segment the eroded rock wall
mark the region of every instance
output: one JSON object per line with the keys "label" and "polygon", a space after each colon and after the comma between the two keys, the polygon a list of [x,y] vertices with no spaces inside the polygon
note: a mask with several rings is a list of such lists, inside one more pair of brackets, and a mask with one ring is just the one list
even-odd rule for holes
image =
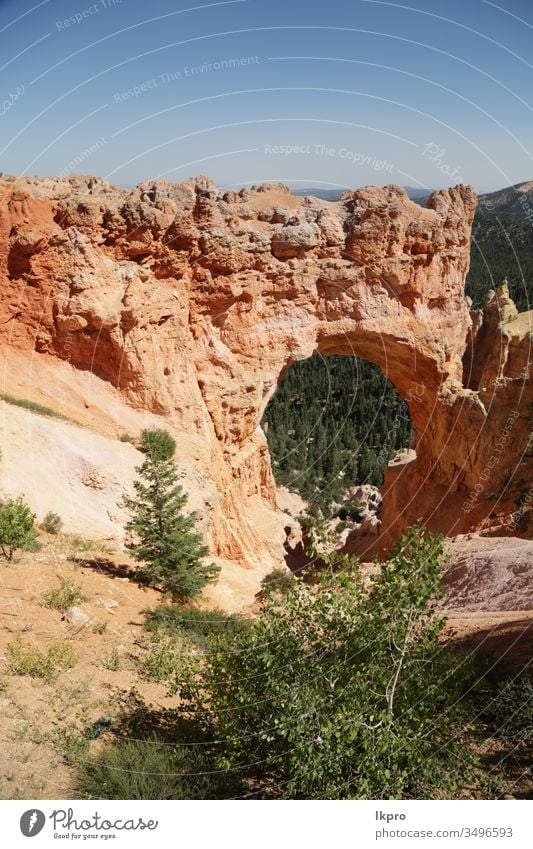
{"label": "eroded rock wall", "polygon": [[[277,503],[265,437],[258,423],[285,370],[313,353],[355,355],[376,362],[406,400],[417,432],[416,460],[391,470],[385,483],[381,545],[388,544],[404,526],[418,517],[452,533],[482,520],[478,510],[460,511],[478,479],[505,406],[516,401],[522,418],[518,382],[531,389],[522,333],[511,339],[503,371],[513,370],[506,384],[491,373],[490,387],[463,387],[463,354],[476,343],[463,285],[469,262],[470,230],[477,200],[471,188],[459,186],[432,194],[427,210],[411,202],[401,187],[367,188],[345,193],[337,203],[292,196],[285,186],[275,184],[222,193],[204,176],[176,185],[161,180],[127,191],[90,176],[65,179],[28,179],[0,183],[0,269],[2,290],[1,325],[5,345],[64,359],[110,383],[130,405],[161,415],[177,435],[186,435],[188,458],[215,485],[217,496],[206,508],[211,514],[211,546],[215,554],[253,568],[282,556],[282,533],[274,532],[271,517]],[[519,440],[508,447],[507,463],[518,463]],[[487,407],[486,392],[492,393],[491,411]]]}

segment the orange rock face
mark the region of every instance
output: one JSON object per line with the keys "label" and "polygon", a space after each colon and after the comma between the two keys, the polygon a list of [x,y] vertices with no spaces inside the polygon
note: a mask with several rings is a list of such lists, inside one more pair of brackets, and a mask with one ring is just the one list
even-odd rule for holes
{"label": "orange rock face", "polygon": [[[260,418],[281,377],[292,364],[314,353],[355,355],[378,364],[407,402],[417,434],[416,459],[390,469],[385,483],[381,545],[388,544],[406,524],[418,518],[449,533],[459,533],[488,520],[506,478],[518,468],[526,440],[531,388],[527,347],[530,328],[505,312],[472,321],[463,291],[476,198],[471,188],[459,186],[432,194],[427,210],[418,206],[399,187],[367,188],[345,193],[338,203],[291,196],[285,185],[266,185],[223,194],[204,176],[176,185],[161,180],[127,191],[90,177],[28,179],[0,183],[0,270],[3,294],[0,319],[6,345],[60,358],[109,382],[131,406],[162,415],[169,427],[186,439],[188,458],[215,486],[217,498],[205,508],[211,512],[211,547],[218,556],[252,567],[283,550],[262,510],[276,507],[276,493]],[[500,464],[490,460],[500,432],[514,408],[517,412]],[[491,463],[483,494],[470,499],[487,465]],[[523,466],[520,478],[531,479],[531,468]]]}

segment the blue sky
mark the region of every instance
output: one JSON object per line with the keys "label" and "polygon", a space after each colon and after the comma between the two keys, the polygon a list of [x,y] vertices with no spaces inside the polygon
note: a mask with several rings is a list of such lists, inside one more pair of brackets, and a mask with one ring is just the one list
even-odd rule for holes
{"label": "blue sky", "polygon": [[209,174],[222,186],[277,180],[303,186],[341,187],[393,183],[434,188],[463,181],[484,192],[533,177],[533,4],[528,0],[446,0],[408,0],[404,3],[369,0],[271,0],[238,0],[224,3],[123,0],[39,0],[0,0],[1,75],[0,168],[4,173],[53,174],[75,171],[99,174],[117,183],[132,184],[155,177],[179,181],[197,173]]}

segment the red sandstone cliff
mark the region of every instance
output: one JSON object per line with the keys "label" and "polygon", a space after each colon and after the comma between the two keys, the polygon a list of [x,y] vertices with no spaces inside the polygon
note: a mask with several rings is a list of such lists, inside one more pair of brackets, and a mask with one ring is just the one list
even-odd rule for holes
{"label": "red sandstone cliff", "polygon": [[[356,355],[377,363],[406,399],[417,434],[416,460],[391,468],[385,479],[381,544],[390,542],[404,525],[418,518],[451,534],[493,523],[526,537],[532,534],[527,509],[518,524],[508,520],[517,496],[527,505],[526,483],[531,481],[531,457],[524,456],[532,396],[530,363],[531,315],[516,317],[503,291],[473,323],[464,294],[471,226],[477,200],[471,188],[460,186],[433,194],[426,210],[411,202],[400,187],[367,188],[345,193],[338,203],[291,196],[286,186],[261,186],[223,194],[204,176],[176,185],[161,180],[127,191],[90,176],[65,179],[0,180],[0,273],[3,296],[0,317],[5,358],[12,352],[31,352],[35,360],[58,358],[107,382],[132,407],[161,415],[178,436],[179,449],[214,493],[205,506],[210,515],[210,544],[215,554],[253,568],[275,549],[281,555],[281,537],[272,542],[275,492],[266,442],[258,422],[279,380],[291,364],[314,353]],[[495,451],[502,434],[510,431],[500,450]]]}

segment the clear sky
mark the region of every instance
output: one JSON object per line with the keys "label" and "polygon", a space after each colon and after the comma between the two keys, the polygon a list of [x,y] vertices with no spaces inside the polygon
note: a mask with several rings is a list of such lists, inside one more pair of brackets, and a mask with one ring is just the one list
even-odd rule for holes
{"label": "clear sky", "polygon": [[222,186],[279,180],[302,186],[341,187],[393,183],[435,188],[463,181],[483,192],[533,178],[533,2],[529,0],[388,0],[237,0],[211,3],[200,0],[38,0],[0,0],[1,78],[0,133],[0,168],[4,173],[37,174],[95,173],[117,183],[132,184],[156,177],[178,182],[198,172],[210,175]]}

